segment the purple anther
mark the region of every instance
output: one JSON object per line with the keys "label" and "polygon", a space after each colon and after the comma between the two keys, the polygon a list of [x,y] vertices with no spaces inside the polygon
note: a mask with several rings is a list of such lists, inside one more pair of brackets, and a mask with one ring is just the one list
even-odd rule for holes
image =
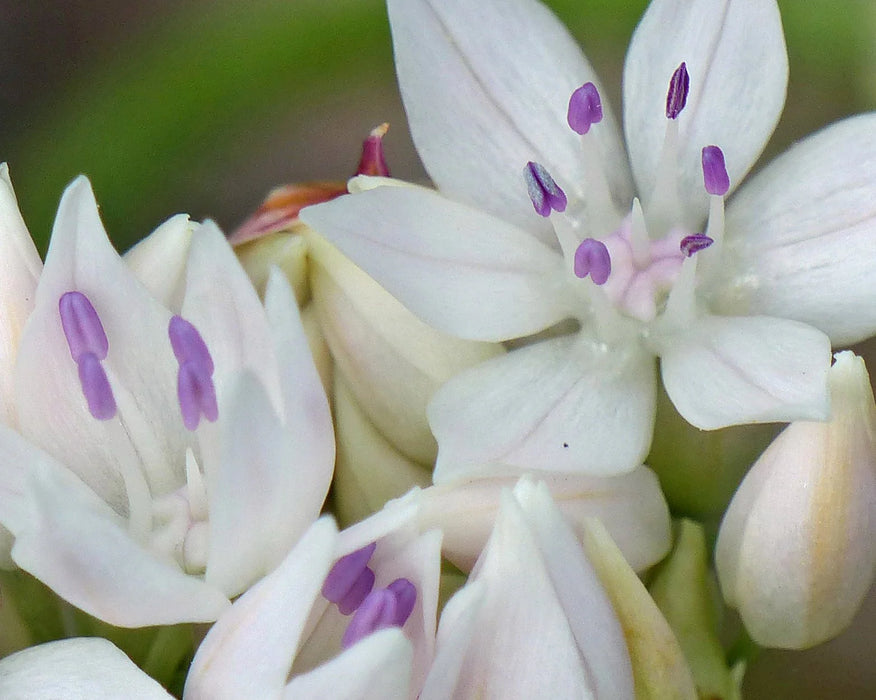
{"label": "purple anther", "polygon": [[203,367],[194,360],[188,360],[179,365],[177,390],[179,403],[185,427],[191,431],[197,430],[202,415],[210,422],[216,421],[218,417],[218,407],[214,385],[211,377],[203,371]]}
{"label": "purple anther", "polygon": [[400,578],[395,580],[387,586],[387,590],[393,593],[396,599],[397,606],[395,619],[393,623],[399,627],[403,626],[411,614],[415,606],[417,595],[416,588],[412,582],[405,578]]}
{"label": "purple anther", "polygon": [[611,271],[611,260],[607,247],[600,241],[591,238],[587,238],[581,242],[575,252],[574,259],[574,272],[577,277],[584,278],[589,274],[593,282],[598,285],[602,285],[607,281]]}
{"label": "purple anther", "polygon": [[689,75],[687,71],[685,62],[682,62],[674,72],[670,81],[669,87],[666,100],[666,117],[673,120],[677,118],[685,106],[689,91]]}
{"label": "purple anther", "polygon": [[372,591],[366,598],[353,616],[345,631],[341,641],[342,648],[346,649],[365,637],[378,630],[394,626],[398,613],[398,602],[394,593],[387,588]]}
{"label": "purple anther", "polygon": [[114,417],[117,409],[113,394],[106,374],[98,357],[94,353],[87,352],[79,356],[78,363],[78,371],[81,387],[87,402],[89,410],[93,417],[98,420],[108,420]]}
{"label": "purple anther", "polygon": [[[369,570],[367,565],[376,548],[376,543],[372,542],[364,547],[342,557],[335,562],[325,579],[322,589],[322,595],[331,602],[339,605],[356,585],[360,586],[365,582],[360,580],[363,576],[368,577],[364,572]],[[371,572],[371,583],[353,607],[354,610],[370,591],[374,581],[373,572]]]}
{"label": "purple anther", "polygon": [[714,242],[713,238],[701,233],[696,233],[683,238],[680,243],[680,250],[686,257],[690,257],[694,254],[711,246]]}
{"label": "purple anther", "polygon": [[92,354],[98,361],[106,358],[108,351],[108,340],[99,317],[91,302],[83,293],[76,291],[68,291],[61,296],[59,302],[59,313],[63,330],[73,359],[78,363],[83,355],[87,353]]}
{"label": "purple anther", "polygon": [[596,87],[591,81],[583,85],[572,93],[569,102],[567,116],[567,121],[570,127],[577,133],[583,135],[589,132],[592,125],[601,121],[603,116],[600,96]]}
{"label": "purple anther", "polygon": [[389,128],[389,123],[384,123],[372,130],[369,135],[363,143],[362,149],[362,153],[356,173],[358,175],[381,176],[390,177],[390,172],[383,151],[382,140]]}
{"label": "purple anther", "polygon": [[722,196],[726,194],[730,186],[729,176],[726,167],[723,153],[719,147],[714,145],[710,145],[702,148],[702,164],[705,189],[709,194]]}
{"label": "purple anther", "polygon": [[204,341],[197,329],[189,322],[176,314],[171,318],[168,328],[168,335],[176,358],[180,365],[188,361],[192,362],[200,368],[202,374],[212,376],[214,369],[212,358]]}
{"label": "purple anther", "polygon": [[565,194],[545,168],[540,164],[530,161],[525,167],[523,173],[530,198],[537,213],[544,217],[548,217],[551,211],[564,212],[567,205],[567,199]]}

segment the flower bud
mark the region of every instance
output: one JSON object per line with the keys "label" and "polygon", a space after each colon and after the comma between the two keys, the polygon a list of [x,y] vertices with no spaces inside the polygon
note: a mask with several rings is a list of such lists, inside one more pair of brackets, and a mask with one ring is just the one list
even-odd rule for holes
{"label": "flower bud", "polygon": [[336,364],[336,371],[343,375],[351,393],[378,431],[406,457],[423,465],[432,465],[438,449],[426,419],[426,406],[438,387],[460,371],[503,352],[498,344],[472,342],[450,337],[431,328],[415,317],[387,292],[321,237],[312,233],[307,236],[310,244],[310,281],[313,298],[324,334]]}
{"label": "flower bud", "polygon": [[848,351],[837,354],[829,375],[832,414],[828,422],[793,422],[779,435],[755,463],[737,491],[724,518],[717,541],[716,564],[724,599],[738,610],[752,638],[761,645],[784,648],[807,648],[839,634],[852,620],[873,580],[876,558],[876,457],[873,440],[876,433],[876,406],[863,360]]}

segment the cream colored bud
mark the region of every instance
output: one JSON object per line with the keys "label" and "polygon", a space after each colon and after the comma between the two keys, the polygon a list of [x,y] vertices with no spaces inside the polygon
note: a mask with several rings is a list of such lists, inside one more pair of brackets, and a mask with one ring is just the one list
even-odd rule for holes
{"label": "cream colored bud", "polygon": [[309,233],[311,289],[322,329],[334,359],[336,371],[342,374],[354,398],[380,433],[408,458],[425,465],[432,465],[438,449],[426,419],[426,406],[437,388],[460,371],[503,352],[501,345],[460,340],[436,331],[420,321],[388,293],[326,241],[314,233]]}
{"label": "cream colored bud", "polygon": [[299,232],[305,227],[298,222],[293,230],[272,233],[246,242],[236,246],[235,251],[242,265],[259,293],[263,297],[269,273],[272,266],[278,266],[286,276],[294,292],[299,305],[303,305],[310,298],[307,283],[307,247],[306,238]]}
{"label": "cream colored bud", "polygon": [[737,608],[752,638],[761,645],[784,648],[807,648],[839,634],[852,620],[873,580],[876,561],[876,456],[873,445],[876,432],[876,407],[864,362],[849,351],[838,353],[829,374],[832,414],[827,422],[792,422],[759,458],[739,487],[723,520],[717,544],[716,561],[720,584],[727,603]]}

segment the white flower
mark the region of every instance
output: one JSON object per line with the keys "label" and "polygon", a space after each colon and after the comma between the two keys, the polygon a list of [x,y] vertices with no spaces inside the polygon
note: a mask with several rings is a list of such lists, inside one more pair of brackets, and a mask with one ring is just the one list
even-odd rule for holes
{"label": "white flower", "polygon": [[546,486],[523,479],[512,492],[505,490],[493,533],[466,585],[449,601],[443,610],[438,632],[435,660],[420,699],[425,700],[490,697],[503,698],[633,698],[633,677],[622,629],[610,602],[582,548],[551,499]]}
{"label": "white flower", "polygon": [[66,700],[116,700],[120,698],[136,698],[140,700],[171,700],[172,696],[155,681],[138,668],[127,656],[110,642],[100,638],[73,638],[47,643],[25,649],[0,660],[0,697],[12,700],[44,700],[48,698],[62,698]]}
{"label": "white flower", "polygon": [[330,519],[317,520],[277,569],[245,593],[215,624],[196,653],[187,679],[184,697],[188,700],[251,697],[266,698],[402,698],[417,697],[433,658],[440,563],[440,534],[436,531],[421,534],[415,529],[414,509],[408,505],[388,507],[338,535]]}
{"label": "white flower", "polygon": [[289,287],[278,273],[270,280],[263,307],[219,229],[209,222],[197,227],[184,217],[174,217],[131,253],[130,268],[107,241],[89,183],[80,177],[66,190],[61,202],[44,270],[39,276],[32,308],[21,332],[12,371],[15,390],[10,425],[0,425],[0,521],[15,536],[11,559],[73,604],[112,625],[135,626],[215,620],[235,596],[276,567],[307,526],[318,516],[331,476],[334,448],[328,404],[313,365]]}
{"label": "white flower", "polygon": [[533,0],[388,0],[397,69],[414,141],[439,192],[421,188],[378,187],[302,211],[302,219],[321,232],[421,318],[442,331],[475,340],[506,341],[541,333],[572,317],[580,331],[538,335],[520,349],[460,374],[441,389],[430,406],[430,422],[439,444],[436,481],[507,466],[613,474],[639,465],[649,448],[654,417],[655,357],[659,355],[663,384],[679,412],[696,427],[711,429],[737,423],[825,418],[830,341],[850,342],[876,330],[874,220],[876,216],[876,124],[872,115],[847,120],[800,143],[731,196],[724,219],[723,197],[745,177],[775,126],[785,97],[787,61],[779,14],[774,0],[654,0],[634,34],[624,69],[624,127],[629,161],[608,106],[600,101],[597,78],[571,38],[551,13]]}
{"label": "white flower", "polygon": [[723,593],[727,603],[737,608],[753,640],[768,647],[807,648],[833,637],[846,628],[861,605],[876,576],[876,408],[869,378],[862,359],[847,351],[838,354],[830,373],[832,416],[828,422],[794,422],[781,433],[754,464],[734,496],[721,525],[716,547],[716,566]]}

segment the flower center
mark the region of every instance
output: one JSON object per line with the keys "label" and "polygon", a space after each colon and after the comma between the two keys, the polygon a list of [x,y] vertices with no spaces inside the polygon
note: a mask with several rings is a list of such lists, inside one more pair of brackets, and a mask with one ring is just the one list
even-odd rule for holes
{"label": "flower center", "polygon": [[[604,173],[598,168],[581,189],[579,197],[570,200],[543,165],[531,161],[523,170],[530,198],[537,213],[551,219],[574,285],[593,284],[601,287],[601,293],[583,292],[582,297],[588,306],[587,313],[605,321],[620,315],[645,323],[652,321],[664,312],[687,259],[716,242],[719,249],[723,226],[723,198],[730,185],[721,148],[706,145],[702,153],[704,185],[711,198],[708,235],[692,231],[678,225],[680,207],[675,177],[678,152],[678,119],[686,104],[690,81],[685,62],[681,63],[671,77],[666,99],[666,130],[655,187],[647,196],[647,216],[638,198],[633,201],[630,212],[621,219],[612,201]],[[586,136],[604,117],[598,89],[590,82],[573,91],[568,105],[567,120],[570,128],[582,136],[583,154],[590,162],[599,163],[598,151]],[[676,299],[675,308],[693,309],[693,299],[683,304]],[[695,284],[683,284],[684,294],[692,294]],[[585,230],[593,236],[581,238]]]}
{"label": "flower center", "polygon": [[336,604],[340,613],[344,615],[353,615],[342,637],[341,646],[345,649],[377,630],[393,626],[403,627],[415,607],[417,594],[415,585],[406,578],[396,579],[384,588],[373,590],[376,575],[368,565],[377,545],[372,543],[341,558],[335,563],[327,576],[322,588],[322,595],[330,602]]}

